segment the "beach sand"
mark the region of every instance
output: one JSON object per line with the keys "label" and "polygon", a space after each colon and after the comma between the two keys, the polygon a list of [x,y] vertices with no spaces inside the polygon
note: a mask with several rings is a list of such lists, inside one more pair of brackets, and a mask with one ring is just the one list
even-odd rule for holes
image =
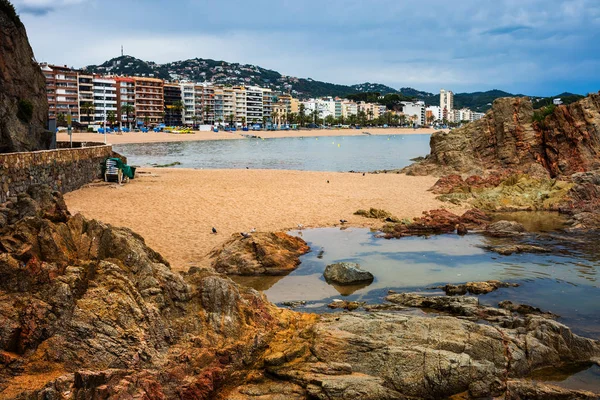
{"label": "beach sand", "polygon": [[[429,134],[433,133],[435,130],[431,128],[414,129],[398,128],[365,128],[360,130],[354,129],[325,129],[290,131],[254,131],[244,132],[240,131],[232,132],[203,132],[197,131],[191,134],[180,134],[148,132],[149,133],[134,132],[119,134],[106,134],[107,143],[112,144],[141,143],[173,142],[190,141],[217,140],[244,139],[243,133],[268,138],[303,137],[344,136],[361,136],[367,132],[373,135]],[[73,141],[94,142],[104,142],[104,135],[95,133],[73,133]],[[57,134],[57,140],[68,142],[70,138],[66,132],[62,131]]]}
{"label": "beach sand", "polygon": [[[346,219],[351,227],[380,227],[382,222],[353,215],[356,210],[373,207],[387,210],[399,218],[410,218],[421,215],[423,211],[443,207],[460,212],[459,208],[437,201],[429,189],[437,180],[432,177],[414,177],[398,174],[366,174],[265,170],[204,170],[141,168],[134,180],[122,186],[104,183],[93,184],[64,196],[72,213],[80,212],[87,217],[130,228],[142,235],[150,246],[165,256],[175,270],[184,270],[191,266],[208,266],[210,262],[207,255],[212,249],[221,244],[234,233],[245,232],[255,228],[259,231],[274,231],[295,229],[299,223],[307,227],[322,227],[339,225],[339,219]],[[210,234],[213,226],[219,231],[217,235]]]}

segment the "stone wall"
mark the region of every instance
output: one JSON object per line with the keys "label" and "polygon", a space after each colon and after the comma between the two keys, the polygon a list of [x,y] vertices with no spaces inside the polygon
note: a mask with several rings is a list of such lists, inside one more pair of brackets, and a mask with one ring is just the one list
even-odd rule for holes
{"label": "stone wall", "polygon": [[112,151],[112,146],[103,144],[86,142],[88,143],[73,143],[73,148],[68,147],[68,143],[59,143],[59,149],[42,151],[0,154],[0,202],[5,202],[8,198],[26,191],[31,184],[46,184],[54,189],[64,193],[75,190],[97,179],[102,177],[102,164],[107,157],[119,156]]}

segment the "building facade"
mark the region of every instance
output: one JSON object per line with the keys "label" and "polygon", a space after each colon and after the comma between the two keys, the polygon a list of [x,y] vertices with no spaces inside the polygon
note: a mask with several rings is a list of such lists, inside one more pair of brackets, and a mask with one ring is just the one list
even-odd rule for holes
{"label": "building facade", "polygon": [[426,125],[426,107],[424,102],[420,101],[416,102],[402,102],[403,108],[403,112],[409,122],[416,126],[422,126]]}
{"label": "building facade", "polygon": [[141,77],[133,77],[135,84],[135,110],[136,120],[138,125],[157,125],[163,123],[164,119],[164,81],[161,79]]}
{"label": "building facade", "polygon": [[113,79],[97,76],[92,79],[94,98],[94,119],[93,124],[98,125],[106,123],[107,124],[111,124],[114,115],[114,122],[117,122],[117,98],[116,81]]}
{"label": "building facade", "polygon": [[66,66],[59,66],[46,64],[42,64],[41,68],[46,80],[47,95],[49,110],[49,118],[58,120],[60,122],[66,122],[66,117],[70,112],[73,120],[79,121],[79,93],[78,72]]}
{"label": "building facade", "polygon": [[79,73],[78,76],[79,104],[79,123],[86,125],[90,125],[94,123],[94,105],[93,76],[92,74]]}
{"label": "building facade", "polygon": [[447,91],[444,89],[440,89],[440,107],[442,111],[442,119],[450,120],[450,115],[454,110],[454,93],[451,91]]}
{"label": "building facade", "polygon": [[164,86],[165,124],[168,126],[182,126],[182,114],[184,107],[182,100],[182,93],[181,88],[179,84],[165,84]]}
{"label": "building facade", "polygon": [[117,121],[123,126],[131,126],[135,120],[135,81],[133,78],[123,77],[115,77],[117,98]]}

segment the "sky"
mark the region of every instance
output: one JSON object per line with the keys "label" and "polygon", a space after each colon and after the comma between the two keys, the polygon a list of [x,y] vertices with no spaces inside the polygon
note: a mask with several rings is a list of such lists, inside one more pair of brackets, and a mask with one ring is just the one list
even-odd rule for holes
{"label": "sky", "polygon": [[444,88],[458,93],[495,89],[535,96],[552,96],[566,91],[583,94],[600,90],[600,0],[590,0],[262,0],[12,0],[26,27],[37,60],[79,68],[91,64],[98,64],[118,56],[122,45],[126,54],[145,60],[162,63],[199,57],[257,65],[288,75],[342,84],[369,82],[383,83],[394,88],[409,87],[434,92]]}

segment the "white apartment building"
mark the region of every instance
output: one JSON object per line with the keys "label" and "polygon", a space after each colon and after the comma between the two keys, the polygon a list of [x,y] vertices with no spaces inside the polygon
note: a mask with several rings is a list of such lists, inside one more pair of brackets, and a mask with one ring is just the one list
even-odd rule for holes
{"label": "white apartment building", "polygon": [[439,121],[443,120],[443,117],[442,108],[438,106],[430,106],[426,108],[426,112],[431,112],[435,120],[435,121]]}
{"label": "white apartment building", "polygon": [[265,88],[261,88],[263,95],[263,117],[267,119],[268,120],[270,120],[272,113],[273,94],[271,89]]}
{"label": "white apartment building", "polygon": [[440,107],[443,113],[442,117],[446,116],[446,117],[449,121],[449,115],[446,115],[450,113],[454,110],[454,93],[451,91],[446,91],[445,89],[441,89],[440,92]]}
{"label": "white apartment building", "polygon": [[355,102],[349,101],[343,101],[342,104],[342,115],[344,119],[348,118],[352,115],[357,115],[358,113],[358,106]]}
{"label": "white apartment building", "polygon": [[184,109],[182,111],[182,123],[185,125],[194,125],[194,117],[197,113],[196,108],[196,84],[189,82],[184,82],[180,84],[181,89],[182,99]]}
{"label": "white apartment building", "polygon": [[246,88],[247,123],[249,124],[254,123],[262,123],[263,119],[263,93],[262,88],[253,86]]}
{"label": "white apartment building", "polygon": [[422,126],[426,125],[426,107],[424,101],[419,101],[417,102],[401,102],[403,106],[403,113],[406,115],[407,119],[417,126]]}
{"label": "white apartment building", "polygon": [[97,77],[92,80],[94,100],[93,99],[94,113],[94,123],[99,124],[103,123],[104,120],[108,121],[108,112],[115,112],[115,121],[117,114],[117,103],[116,82],[114,79],[102,78]]}
{"label": "white apartment building", "polygon": [[458,111],[459,122],[460,121],[473,121],[473,113],[470,109],[466,108],[464,108]]}

